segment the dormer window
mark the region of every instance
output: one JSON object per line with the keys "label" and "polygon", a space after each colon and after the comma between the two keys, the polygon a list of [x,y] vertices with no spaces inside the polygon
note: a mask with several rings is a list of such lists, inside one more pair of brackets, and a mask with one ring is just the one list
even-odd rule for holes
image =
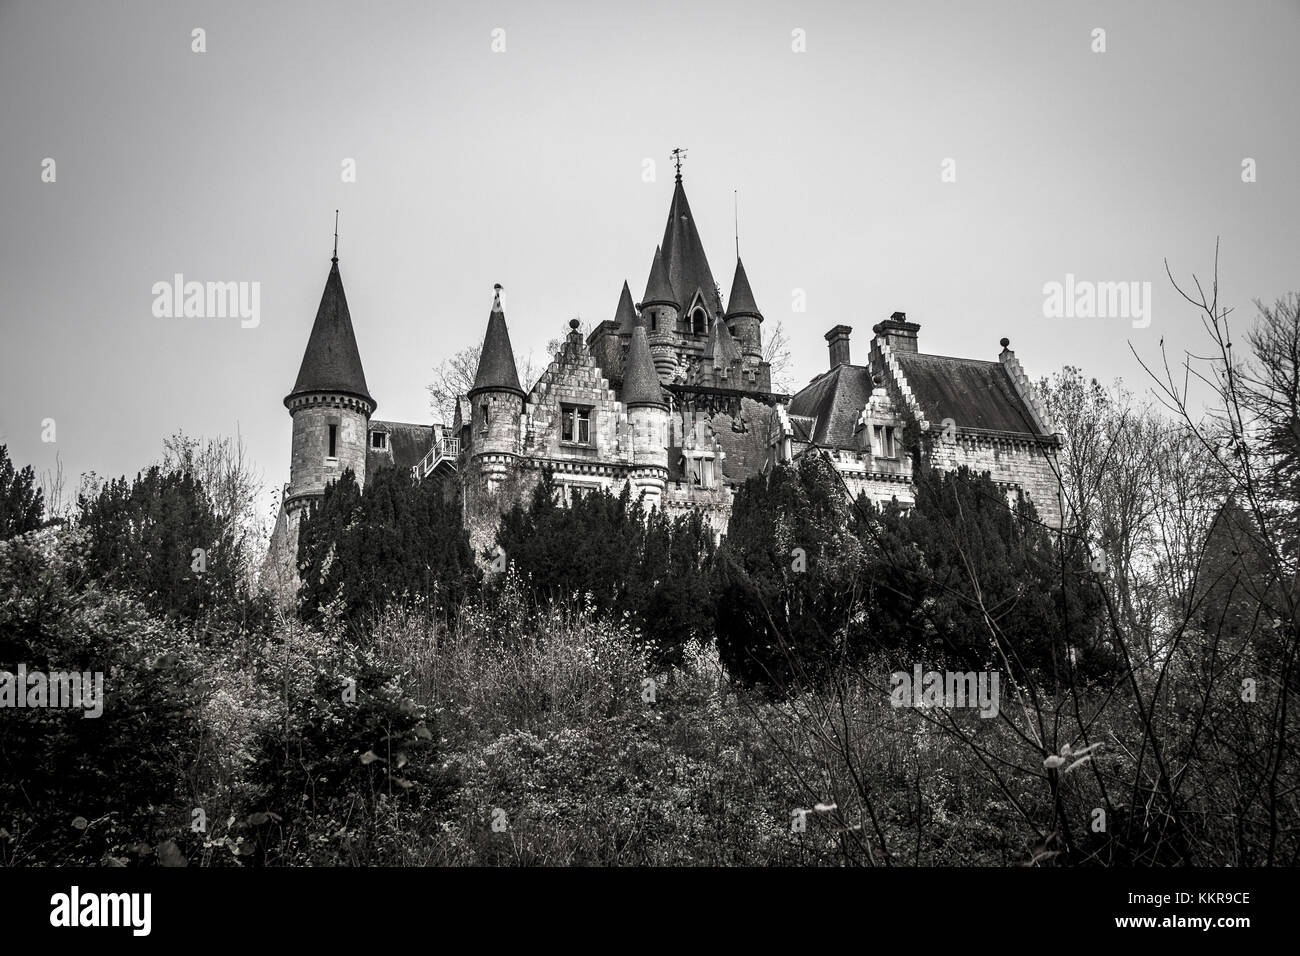
{"label": "dormer window", "polygon": [[387,447],[386,436],[384,432],[377,431],[371,433],[371,447],[378,450],[383,450]]}
{"label": "dormer window", "polygon": [[692,331],[696,334],[703,334],[707,329],[707,318],[703,309],[698,307],[692,312],[691,321]]}

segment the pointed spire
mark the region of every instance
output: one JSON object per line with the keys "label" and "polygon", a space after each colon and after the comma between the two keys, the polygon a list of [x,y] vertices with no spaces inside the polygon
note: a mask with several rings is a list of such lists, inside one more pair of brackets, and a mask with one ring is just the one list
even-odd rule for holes
{"label": "pointed spire", "polygon": [[659,378],[654,365],[645,326],[638,321],[633,328],[632,337],[625,363],[622,387],[622,400],[626,407],[649,405],[667,407],[660,385]]}
{"label": "pointed spire", "polygon": [[736,269],[728,301],[727,317],[731,318],[744,315],[762,318],[754,300],[753,294],[741,259],[737,258]]}
{"label": "pointed spire", "polygon": [[711,314],[722,311],[715,282],[679,175],[676,182],[662,244],[662,252],[669,279],[676,294],[676,303],[683,312],[688,308],[697,291],[702,294],[707,308]]}
{"label": "pointed spire", "polygon": [[704,354],[711,359],[715,369],[727,369],[736,361],[741,360],[742,356],[741,349],[722,317],[716,317],[710,335]]}
{"label": "pointed spire", "polygon": [[634,304],[627,281],[625,279],[614,318],[618,334],[631,334],[637,318]]}
{"label": "pointed spire", "polygon": [[317,392],[342,393],[360,398],[370,403],[372,412],[378,405],[369,394],[338,265],[338,258],[334,256],[294,388],[284,401],[287,407],[293,398],[301,394]]}
{"label": "pointed spire", "polygon": [[666,270],[661,248],[657,246],[655,252],[645,294],[642,301],[643,306],[658,304],[672,305],[681,308]]}
{"label": "pointed spire", "polygon": [[496,283],[493,303],[475,377],[473,388],[468,393],[470,397],[481,391],[490,390],[511,391],[523,397],[524,393],[520,386],[513,352],[501,301],[501,285]]}

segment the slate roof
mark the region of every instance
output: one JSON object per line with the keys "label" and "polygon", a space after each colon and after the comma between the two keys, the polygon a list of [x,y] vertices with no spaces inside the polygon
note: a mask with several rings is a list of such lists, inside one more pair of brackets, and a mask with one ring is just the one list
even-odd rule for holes
{"label": "slate roof", "polygon": [[657,405],[666,407],[658,376],[654,366],[645,326],[639,323],[634,328],[625,364],[621,400],[628,407],[639,405]]}
{"label": "slate roof", "polygon": [[656,247],[651,269],[647,282],[646,290],[642,300],[643,306],[657,303],[672,304],[682,308],[677,302],[676,294],[669,279],[660,247]]}
{"label": "slate roof", "polygon": [[856,423],[874,388],[870,370],[865,367],[841,364],[812,382],[793,397],[787,410],[793,422],[811,420],[813,424],[809,440],[819,445],[835,447],[853,447]]}
{"label": "slate roof", "polygon": [[728,300],[727,318],[743,315],[761,316],[756,304],[742,261],[738,256],[733,282]]}
{"label": "slate roof", "polygon": [[[1002,363],[897,351],[893,352],[906,381],[927,420],[935,425],[950,417],[958,427],[1037,435],[1032,414],[1018,395]],[[797,436],[819,445],[844,448],[854,447],[855,427],[873,389],[871,371],[864,366],[840,365],[811,382],[791,399],[788,413]]]}
{"label": "slate roof", "polygon": [[429,425],[371,420],[368,432],[382,431],[387,434],[385,449],[375,449],[368,433],[366,467],[367,475],[382,467],[410,468],[418,464],[432,446],[434,438],[434,427]]}
{"label": "slate roof", "polygon": [[697,291],[701,291],[710,312],[722,311],[711,270],[679,175],[676,181],[662,244],[662,252],[669,279],[676,294],[677,305],[684,313]]}
{"label": "slate roof", "polygon": [[285,400],[286,405],[297,395],[313,392],[336,392],[356,396],[378,405],[369,394],[338,266],[338,259],[334,258],[322,295],[317,313],[294,387]]}
{"label": "slate roof", "polygon": [[918,353],[894,352],[903,373],[927,419],[934,424],[951,417],[959,428],[974,428],[1037,435],[1033,415],[1016,392],[1010,377],[1001,363]]}
{"label": "slate roof", "polygon": [[497,285],[473,387],[469,393],[470,397],[483,390],[508,390],[524,395],[520,386],[512,347],[500,299],[501,286]]}
{"label": "slate roof", "polygon": [[630,334],[636,324],[637,318],[634,303],[626,279],[623,284],[614,320],[619,334]]}

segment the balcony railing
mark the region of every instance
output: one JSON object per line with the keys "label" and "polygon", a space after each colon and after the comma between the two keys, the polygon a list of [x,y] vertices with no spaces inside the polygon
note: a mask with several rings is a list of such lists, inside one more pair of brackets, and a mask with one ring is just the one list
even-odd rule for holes
{"label": "balcony railing", "polygon": [[427,477],[443,464],[448,464],[451,469],[455,470],[460,450],[460,441],[456,438],[443,438],[436,441],[430,450],[412,470],[416,480],[421,480]]}

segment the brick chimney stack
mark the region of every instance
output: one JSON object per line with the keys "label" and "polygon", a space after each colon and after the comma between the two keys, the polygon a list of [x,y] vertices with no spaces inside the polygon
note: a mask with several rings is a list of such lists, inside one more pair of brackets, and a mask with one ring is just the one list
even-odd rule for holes
{"label": "brick chimney stack", "polygon": [[840,324],[836,326],[826,333],[825,337],[829,345],[829,355],[830,369],[834,369],[839,365],[850,365],[850,336],[853,329],[849,326]]}
{"label": "brick chimney stack", "polygon": [[917,345],[918,333],[920,327],[918,323],[907,322],[905,312],[894,312],[890,318],[877,324],[873,329],[873,333],[882,339],[894,352],[907,352],[914,353],[918,351]]}

